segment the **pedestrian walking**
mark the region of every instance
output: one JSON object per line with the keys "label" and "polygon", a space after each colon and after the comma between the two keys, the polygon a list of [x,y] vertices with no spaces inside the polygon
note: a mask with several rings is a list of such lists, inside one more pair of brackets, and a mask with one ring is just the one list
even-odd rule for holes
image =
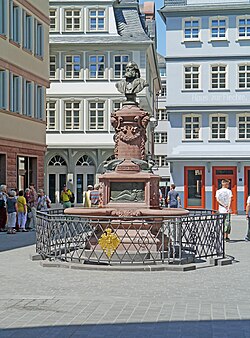
{"label": "pedestrian walking", "polygon": [[14,190],[10,190],[12,191],[9,191],[8,196],[6,203],[7,213],[7,233],[10,234],[15,234],[16,232],[16,228],[15,230],[16,224],[17,208],[16,193]]}
{"label": "pedestrian walking", "polygon": [[7,219],[6,202],[8,197],[7,192],[7,186],[5,185],[1,185],[0,188],[0,232],[1,232],[5,231]]}
{"label": "pedestrian walking", "polygon": [[230,182],[228,179],[222,179],[222,188],[221,188],[216,191],[216,199],[219,205],[219,211],[222,215],[223,213],[225,217],[224,223],[225,221],[224,230],[224,237],[225,241],[230,241],[229,234],[230,236],[231,230],[231,210],[232,192],[229,188]]}
{"label": "pedestrian walking", "polygon": [[37,210],[44,212],[47,212],[48,210],[51,206],[51,201],[47,195],[46,196],[43,189],[39,189],[38,192],[38,197]]}
{"label": "pedestrian walking", "polygon": [[95,184],[94,187],[94,189],[90,191],[90,195],[91,207],[97,207],[99,206],[100,198],[99,188],[99,184]]}
{"label": "pedestrian walking", "polygon": [[246,216],[248,224],[247,235],[246,233],[245,241],[250,241],[250,196],[248,196],[246,206]]}
{"label": "pedestrian walking", "polygon": [[27,230],[25,228],[26,223],[27,219],[27,205],[23,190],[20,190],[17,199],[17,209],[18,227],[19,231],[23,232],[27,232]]}
{"label": "pedestrian walking", "polygon": [[171,184],[170,189],[167,196],[167,203],[170,208],[176,208],[181,207],[181,200],[179,194],[175,189],[176,188],[175,184]]}
{"label": "pedestrian walking", "polygon": [[30,229],[31,227],[31,230],[35,230],[36,226],[36,216],[37,204],[38,196],[35,187],[34,183],[31,183],[29,187],[30,190],[29,195],[29,200],[28,204],[31,209],[31,216],[29,226]]}
{"label": "pedestrian walking", "polygon": [[69,190],[65,184],[63,187],[63,190],[61,192],[61,201],[63,205],[64,210],[65,208],[69,208],[71,207],[71,203],[70,200],[72,196],[72,193],[70,189]]}

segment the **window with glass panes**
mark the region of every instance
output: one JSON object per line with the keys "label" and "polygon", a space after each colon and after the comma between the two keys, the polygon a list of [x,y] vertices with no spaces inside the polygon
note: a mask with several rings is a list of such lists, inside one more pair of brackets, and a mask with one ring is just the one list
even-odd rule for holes
{"label": "window with glass panes", "polygon": [[0,109],[6,109],[7,103],[7,92],[8,92],[6,84],[7,78],[6,71],[2,69],[2,71],[0,68]]}
{"label": "window with glass panes", "polygon": [[105,123],[105,103],[103,102],[89,102],[89,130],[104,130],[105,128],[104,121]]}
{"label": "window with glass panes", "polygon": [[116,111],[121,109],[122,107],[122,102],[120,101],[113,101],[113,111]]}
{"label": "window with glass panes", "polygon": [[104,78],[105,72],[105,56],[103,55],[93,55],[89,57],[89,77],[92,78]]}
{"label": "window with glass panes", "polygon": [[50,9],[49,13],[50,25],[50,31],[56,31],[57,28],[56,21],[57,10],[55,9]]}
{"label": "window with glass panes", "polygon": [[31,82],[29,81],[23,80],[23,114],[28,116],[32,116],[33,114],[33,86]]}
{"label": "window with glass panes", "polygon": [[227,117],[222,115],[219,115],[215,116],[211,116],[211,138],[214,139],[226,139],[227,121]]}
{"label": "window with glass panes", "polygon": [[240,65],[238,66],[239,82],[239,88],[246,89],[250,89],[250,64],[243,64],[245,65]]}
{"label": "window with glass panes", "polygon": [[165,97],[166,97],[167,91],[166,86],[163,85],[160,92],[160,96]]}
{"label": "window with glass panes", "polygon": [[158,109],[157,114],[157,120],[168,120],[168,114],[166,110],[167,109]]}
{"label": "window with glass panes", "polygon": [[49,101],[47,102],[46,113],[46,124],[47,130],[55,130],[56,128],[56,101]]}
{"label": "window with glass panes", "polygon": [[16,6],[12,0],[10,0],[10,39],[15,42],[18,43],[20,43],[20,31],[21,33],[20,24],[20,9],[17,5]]}
{"label": "window with glass panes", "polygon": [[154,159],[155,160],[155,164],[159,166],[160,167],[167,167],[168,165],[167,157],[164,155],[156,155]]}
{"label": "window with glass panes", "polygon": [[105,30],[105,10],[103,9],[93,9],[89,10],[89,29],[92,31],[101,31]]}
{"label": "window with glass panes", "polygon": [[226,37],[226,33],[227,27],[226,28],[227,22],[225,18],[218,19],[216,18],[212,18],[211,21],[211,38],[214,39],[222,39]]}
{"label": "window with glass panes", "polygon": [[184,66],[184,88],[192,90],[193,89],[199,89],[200,68],[200,67],[201,66]]}
{"label": "window with glass panes", "polygon": [[10,101],[10,110],[14,112],[21,112],[21,77],[13,75],[11,77],[11,84]]}
{"label": "window with glass panes", "polygon": [[54,55],[50,55],[50,78],[52,79],[56,78],[56,56]]}
{"label": "window with glass panes", "polygon": [[246,114],[238,116],[238,138],[241,139],[250,139],[250,114]]}
{"label": "window with glass panes", "polygon": [[42,57],[43,57],[44,51],[44,34],[43,25],[35,20],[35,55]]}
{"label": "window with glass panes", "polygon": [[200,24],[199,19],[185,19],[184,22],[184,39],[190,40],[195,39],[197,40],[199,37]]}
{"label": "window with glass panes", "polygon": [[81,27],[81,10],[79,9],[69,9],[65,10],[65,30],[68,31],[79,31]]}
{"label": "window with glass panes", "polygon": [[188,140],[195,139],[199,139],[200,137],[200,123],[201,117],[196,115],[186,115],[188,116],[184,116],[184,138]]}
{"label": "window with glass panes", "polygon": [[65,78],[68,79],[75,79],[80,77],[80,55],[68,55],[66,56],[65,57]]}
{"label": "window with glass panes", "polygon": [[7,0],[0,0],[0,34],[2,35],[6,35],[7,33]]}
{"label": "window with glass panes", "polygon": [[243,17],[238,19],[238,32],[239,38],[250,38],[250,17]]}
{"label": "window with glass panes", "polygon": [[129,56],[127,55],[118,55],[114,56],[114,78],[122,78],[124,76],[125,72],[126,66],[129,60]]}
{"label": "window with glass panes", "polygon": [[75,102],[65,102],[65,130],[79,130],[80,128],[80,102],[73,101]]}
{"label": "window with glass panes", "polygon": [[225,89],[226,87],[226,83],[227,69],[226,65],[212,65],[211,68],[211,88],[214,89]]}
{"label": "window with glass panes", "polygon": [[28,15],[24,10],[23,15],[23,47],[30,51],[32,51],[33,45],[33,29],[32,20],[33,22],[32,16]]}
{"label": "window with glass panes", "polygon": [[154,142],[157,143],[167,143],[167,132],[155,132],[154,135]]}

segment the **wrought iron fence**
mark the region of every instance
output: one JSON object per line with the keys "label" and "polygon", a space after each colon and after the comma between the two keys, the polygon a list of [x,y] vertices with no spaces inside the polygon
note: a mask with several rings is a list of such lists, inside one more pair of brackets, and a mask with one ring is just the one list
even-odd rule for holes
{"label": "wrought iron fence", "polygon": [[203,210],[200,214],[196,211],[187,216],[175,218],[171,217],[136,217],[136,219],[128,217],[83,217],[63,214],[61,210],[50,210],[47,214],[37,211],[37,227],[36,250],[44,259],[58,260],[70,262],[101,264],[139,264],[174,263],[182,264],[199,258],[216,257],[224,257],[223,226],[224,222],[223,215]]}

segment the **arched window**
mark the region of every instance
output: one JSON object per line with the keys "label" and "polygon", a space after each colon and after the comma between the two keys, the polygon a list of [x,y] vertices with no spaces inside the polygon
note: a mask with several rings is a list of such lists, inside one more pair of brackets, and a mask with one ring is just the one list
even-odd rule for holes
{"label": "arched window", "polygon": [[90,157],[86,155],[82,155],[84,156],[80,157],[76,164],[78,166],[93,166],[95,165],[94,162],[91,157]]}
{"label": "arched window", "polygon": [[50,166],[65,166],[67,165],[65,160],[59,155],[56,155],[50,160],[49,165]]}
{"label": "arched window", "polygon": [[108,162],[115,159],[115,155],[110,155],[112,156],[109,156],[105,162]]}

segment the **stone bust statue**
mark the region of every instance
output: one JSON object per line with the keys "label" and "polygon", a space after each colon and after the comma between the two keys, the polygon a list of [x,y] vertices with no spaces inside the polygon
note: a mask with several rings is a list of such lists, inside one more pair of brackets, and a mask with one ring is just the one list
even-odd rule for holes
{"label": "stone bust statue", "polygon": [[140,78],[140,72],[138,66],[135,62],[130,62],[126,65],[125,74],[125,79],[122,80],[116,83],[116,87],[118,91],[126,96],[127,100],[126,104],[131,103],[135,104],[136,102],[136,94],[140,92],[147,86],[148,86],[147,82],[143,79]]}

